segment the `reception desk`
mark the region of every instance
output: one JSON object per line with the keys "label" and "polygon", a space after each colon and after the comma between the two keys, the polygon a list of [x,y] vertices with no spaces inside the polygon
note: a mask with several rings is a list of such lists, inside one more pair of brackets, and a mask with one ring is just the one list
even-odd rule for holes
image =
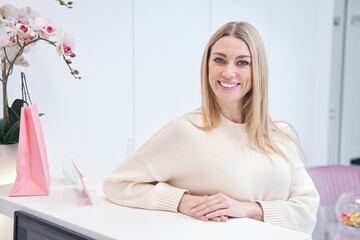
{"label": "reception desk", "polygon": [[[95,239],[107,240],[112,239],[191,239],[248,239],[305,240],[311,239],[310,235],[284,228],[246,218],[230,219],[225,223],[205,222],[177,213],[145,210],[123,207],[114,204],[105,199],[100,189],[97,193],[95,205],[85,206],[79,206],[71,187],[63,184],[61,180],[54,180],[52,184],[49,196],[26,197],[8,197],[13,184],[0,185],[0,213],[12,217],[15,211],[19,210],[23,211]],[[102,183],[97,182],[98,186]]]}

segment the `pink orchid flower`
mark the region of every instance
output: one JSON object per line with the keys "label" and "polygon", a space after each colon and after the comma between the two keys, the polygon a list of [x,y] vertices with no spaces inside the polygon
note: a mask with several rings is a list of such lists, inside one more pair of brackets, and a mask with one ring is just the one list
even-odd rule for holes
{"label": "pink orchid flower", "polygon": [[0,34],[0,49],[4,48],[5,47],[11,47],[16,43],[15,36],[11,33],[7,34]]}
{"label": "pink orchid flower", "polygon": [[6,23],[7,27],[6,30],[9,32],[11,32],[17,35],[22,35],[28,32],[29,28],[29,26],[18,22],[13,20]]}
{"label": "pink orchid flower", "polygon": [[75,41],[74,37],[70,34],[69,33],[65,33],[62,37],[61,30],[60,28],[57,35],[57,43],[56,50],[59,55],[63,54],[69,56],[74,53],[73,52],[75,48]]}
{"label": "pink orchid flower", "polygon": [[30,26],[36,30],[40,30],[42,37],[46,38],[56,35],[57,29],[57,28],[49,18],[42,17],[38,17],[34,20],[30,19],[29,18]]}
{"label": "pink orchid flower", "polygon": [[11,42],[15,43],[15,39],[14,35],[18,36],[20,42],[28,42],[34,40],[38,35],[34,29],[29,25],[23,24],[20,22],[12,21],[11,20],[6,29],[8,33],[8,34],[12,34],[12,36],[10,40]]}
{"label": "pink orchid flower", "polygon": [[5,26],[1,25],[0,26],[0,49],[2,49],[4,47],[10,47],[15,44],[15,37],[13,33],[7,33]]}
{"label": "pink orchid flower", "polygon": [[26,43],[31,41],[37,38],[38,36],[38,34],[34,31],[29,31],[28,33],[23,35],[24,36],[21,36],[23,42],[27,42]]}

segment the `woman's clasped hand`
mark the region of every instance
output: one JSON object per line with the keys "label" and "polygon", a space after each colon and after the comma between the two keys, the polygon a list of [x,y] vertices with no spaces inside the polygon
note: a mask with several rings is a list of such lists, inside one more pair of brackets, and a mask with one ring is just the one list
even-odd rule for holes
{"label": "woman's clasped hand", "polygon": [[184,194],[181,199],[179,204],[178,211],[184,214],[197,218],[201,220],[206,221],[210,220],[216,222],[226,222],[228,219],[228,217],[248,217],[262,221],[263,215],[261,206],[257,203],[251,202],[242,202],[234,199],[222,193],[218,193],[210,196],[193,196],[189,194]]}

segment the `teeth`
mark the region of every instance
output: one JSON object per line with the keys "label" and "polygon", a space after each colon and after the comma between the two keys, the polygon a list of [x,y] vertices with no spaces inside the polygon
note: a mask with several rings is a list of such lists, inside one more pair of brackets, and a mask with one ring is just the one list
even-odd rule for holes
{"label": "teeth", "polygon": [[228,88],[231,88],[236,86],[239,84],[237,83],[233,84],[229,83],[225,83],[220,81],[218,82],[222,85],[221,86]]}

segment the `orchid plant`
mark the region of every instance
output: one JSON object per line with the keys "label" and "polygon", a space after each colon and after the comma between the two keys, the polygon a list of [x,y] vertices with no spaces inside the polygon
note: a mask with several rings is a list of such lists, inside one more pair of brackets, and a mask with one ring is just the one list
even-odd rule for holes
{"label": "orchid plant", "polygon": [[22,103],[19,99],[15,100],[11,107],[8,106],[7,85],[9,78],[13,71],[15,65],[24,66],[30,66],[24,56],[31,48],[35,46],[38,41],[45,41],[54,47],[58,55],[62,57],[69,69],[71,74],[77,79],[82,79],[79,75],[79,71],[71,67],[72,60],[75,56],[74,50],[75,46],[75,42],[73,36],[68,33],[62,34],[61,28],[57,27],[49,18],[43,17],[38,13],[29,7],[19,9],[9,4],[0,7],[0,47],[1,69],[2,74],[0,78],[3,88],[3,117],[0,121],[0,144],[15,143],[18,141],[18,126],[20,118],[19,110]]}

